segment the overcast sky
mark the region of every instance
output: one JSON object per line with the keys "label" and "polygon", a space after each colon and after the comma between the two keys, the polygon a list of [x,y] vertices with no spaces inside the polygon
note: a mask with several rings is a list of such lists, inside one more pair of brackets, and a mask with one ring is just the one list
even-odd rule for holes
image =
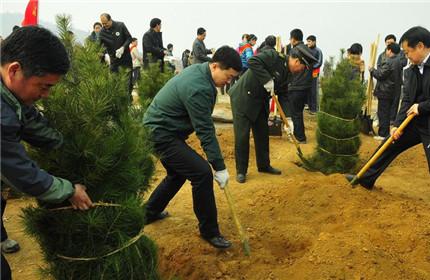
{"label": "overcast sky", "polygon": [[[430,0],[422,1],[303,1],[210,1],[206,0],[192,1],[138,1],[128,0],[94,1],[75,0],[71,1],[39,0],[39,19],[55,23],[55,15],[63,13],[72,15],[73,27],[90,32],[95,21],[99,21],[99,15],[104,12],[110,13],[114,20],[124,22],[133,36],[139,39],[139,50],[142,36],[148,30],[150,19],[156,17],[161,18],[164,46],[173,42],[175,55],[179,57],[185,48],[191,48],[198,27],[203,27],[208,31],[205,43],[208,48],[215,48],[225,44],[237,47],[243,33],[255,33],[258,38],[258,45],[270,34],[281,36],[283,42],[288,42],[289,32],[296,27],[302,29],[305,37],[312,34],[317,37],[317,46],[321,48],[325,58],[338,55],[340,48],[348,48],[352,43],[359,42],[364,46],[363,57],[367,63],[369,59],[369,46],[376,38],[378,33],[381,34],[378,53],[382,50],[384,36],[392,32],[399,38],[410,27],[420,25],[430,29]],[[24,13],[28,0],[2,0],[0,4],[1,13]]]}

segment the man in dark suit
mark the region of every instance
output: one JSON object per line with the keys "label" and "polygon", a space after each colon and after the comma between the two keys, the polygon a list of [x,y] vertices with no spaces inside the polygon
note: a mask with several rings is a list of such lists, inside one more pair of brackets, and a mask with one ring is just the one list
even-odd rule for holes
{"label": "man in dark suit", "polygon": [[[356,182],[369,190],[373,189],[375,182],[383,172],[396,157],[404,151],[422,142],[424,148],[430,171],[430,57],[430,33],[427,29],[417,26],[410,29],[404,33],[400,40],[405,55],[411,62],[412,66],[406,70],[405,77],[404,96],[402,100],[402,104],[393,127],[390,132],[395,141],[392,145],[388,147],[376,161]],[[412,114],[416,114],[414,118],[405,129],[401,135],[397,129],[407,116]],[[348,174],[346,177],[350,182],[355,176]]]}
{"label": "man in dark suit", "polygon": [[240,183],[245,183],[249,157],[249,143],[250,131],[252,128],[255,145],[258,172],[281,175],[281,171],[271,166],[269,156],[269,145],[268,122],[270,93],[274,87],[279,90],[287,86],[286,81],[291,73],[298,73],[304,71],[305,67],[310,67],[316,60],[311,54],[308,48],[303,45],[295,49],[286,58],[277,53],[274,47],[276,40],[275,36],[270,36],[265,39],[266,45],[259,54],[249,59],[249,68],[230,90],[234,126],[235,140],[235,151],[236,169],[237,173],[236,180]]}

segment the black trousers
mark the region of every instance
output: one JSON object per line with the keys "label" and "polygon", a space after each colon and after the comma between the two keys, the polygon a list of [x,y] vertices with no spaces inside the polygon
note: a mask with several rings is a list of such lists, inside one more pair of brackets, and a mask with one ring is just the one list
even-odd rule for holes
{"label": "black trousers", "polygon": [[284,113],[286,117],[290,118],[291,116],[291,106],[290,101],[287,96],[287,94],[283,93],[285,94],[279,94],[278,96],[278,100]]}
{"label": "black trousers", "polygon": [[378,98],[378,103],[377,112],[379,123],[378,135],[382,137],[386,137],[389,136],[390,132],[390,119],[393,101],[393,99],[384,99]]}
{"label": "black trousers", "polygon": [[318,104],[318,77],[312,79],[312,87],[308,90],[307,103],[311,112],[317,112]]}
{"label": "black trousers", "polygon": [[1,242],[2,242],[9,238],[8,237],[7,232],[4,226],[3,219],[3,217],[5,210],[7,202],[3,197],[2,195],[1,197],[1,230]]}
{"label": "black trousers", "polygon": [[[11,278],[11,270],[9,265],[2,253],[1,256],[1,280],[10,280]],[[6,240],[8,238],[7,233],[4,227],[3,222],[3,216],[6,206],[6,200],[1,195],[1,214],[2,218],[1,223],[1,240],[2,242]]]}
{"label": "black trousers", "polygon": [[141,73],[140,74],[141,67],[135,67],[134,69],[133,67],[132,74],[132,85],[134,86],[139,79],[140,79]]}
{"label": "black trousers", "polygon": [[12,279],[11,275],[12,276],[10,267],[6,259],[2,253],[1,256],[1,280],[10,280]]}
{"label": "black trousers", "polygon": [[294,134],[295,138],[299,141],[306,141],[303,112],[305,103],[307,98],[307,90],[296,90],[288,92],[287,97],[289,101],[291,111],[291,115],[294,127]]}
{"label": "black trousers", "polygon": [[234,113],[233,118],[235,141],[235,153],[236,169],[237,173],[246,174],[247,172],[249,160],[249,147],[250,131],[252,130],[254,140],[256,157],[257,167],[260,169],[265,169],[270,166],[269,151],[269,139],[268,116],[268,112],[264,108],[260,108],[260,112],[257,118],[253,123],[247,116],[238,113]]}
{"label": "black trousers", "polygon": [[162,212],[167,206],[170,201],[180,189],[186,180],[190,180],[192,186],[193,208],[199,222],[199,226],[200,234],[204,237],[210,238],[220,234],[217,219],[217,211],[213,188],[213,177],[212,170],[207,161],[198,154],[181,139],[173,139],[172,141],[159,143],[154,144],[155,151],[160,155],[160,160],[167,172],[167,175],[152,193],[147,203],[147,208],[148,214],[154,214]]}
{"label": "black trousers", "polygon": [[[395,143],[388,147],[376,161],[368,170],[368,171],[358,180],[366,185],[373,186],[377,179],[395,158],[404,151],[420,143],[423,143],[429,169],[430,173],[430,136],[429,129],[419,124],[415,118],[407,127],[406,127],[403,134]],[[383,144],[381,142],[380,148]]]}

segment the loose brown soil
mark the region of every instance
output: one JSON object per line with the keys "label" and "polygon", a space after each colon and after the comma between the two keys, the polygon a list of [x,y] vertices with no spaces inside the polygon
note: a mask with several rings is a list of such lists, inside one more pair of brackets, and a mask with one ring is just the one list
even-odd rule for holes
{"label": "loose brown soil", "polygon": [[[276,176],[258,173],[255,164],[254,150],[252,144],[248,181],[244,184],[235,183],[234,146],[232,127],[224,126],[218,129],[218,137],[231,177],[229,187],[234,198],[237,211],[244,228],[250,239],[251,257],[245,256],[223,192],[215,185],[219,222],[222,233],[235,243],[230,250],[222,251],[213,248],[200,239],[193,210],[190,183],[186,184],[171,202],[167,209],[171,213],[171,217],[146,227],[147,234],[155,240],[159,247],[159,270],[164,279],[202,280],[207,279],[358,279],[430,279],[430,177],[422,145],[418,146],[402,154],[386,171],[378,181],[374,191],[368,191],[360,187],[352,189],[341,174],[326,176],[320,173],[306,171],[295,164],[298,160],[294,146],[284,137],[274,137],[270,139],[271,158],[272,165],[283,170],[282,175]],[[23,233],[23,228],[19,217],[21,208],[33,202],[30,198],[9,200],[5,221],[10,237],[19,241],[22,248],[19,253],[6,255],[12,267],[15,279],[40,279],[37,268],[43,264],[37,243]],[[305,154],[311,154],[315,145],[315,117],[305,114],[308,139],[308,144],[301,146]],[[372,137],[362,136],[363,144],[359,154],[366,160],[378,144]],[[164,169],[158,165],[153,184],[155,187],[165,174]],[[193,136],[188,142],[202,154],[198,140]]]}

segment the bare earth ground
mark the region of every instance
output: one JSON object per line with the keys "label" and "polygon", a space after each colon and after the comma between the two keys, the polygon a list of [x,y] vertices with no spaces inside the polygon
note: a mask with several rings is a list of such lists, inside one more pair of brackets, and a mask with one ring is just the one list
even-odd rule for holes
{"label": "bare earth ground", "polygon": [[[418,146],[401,155],[386,171],[378,181],[376,190],[368,191],[360,187],[352,189],[341,174],[326,175],[306,171],[295,164],[298,160],[294,146],[285,137],[271,137],[270,144],[272,165],[284,171],[281,176],[261,174],[256,171],[254,152],[252,144],[248,181],[244,184],[235,183],[234,144],[232,126],[225,125],[218,129],[218,137],[231,177],[229,186],[236,203],[236,208],[244,228],[250,239],[251,257],[245,257],[223,192],[215,185],[219,222],[222,233],[234,243],[232,249],[225,251],[216,250],[200,239],[192,206],[191,188],[188,181],[166,209],[171,213],[171,217],[146,227],[147,234],[155,240],[159,246],[160,272],[165,280],[173,278],[192,280],[217,279],[253,279],[257,280],[274,279],[417,279],[430,279],[430,177],[422,146]],[[37,268],[43,264],[38,246],[35,241],[24,235],[19,215],[22,207],[32,203],[31,199],[9,200],[5,221],[10,237],[19,241],[22,248],[19,253],[7,255],[12,267],[15,279],[40,279]],[[315,117],[305,113],[308,144],[301,147],[306,155],[312,153],[315,145]],[[366,160],[373,151],[377,143],[372,137],[362,136],[361,159]],[[166,173],[159,163],[152,186],[156,186]],[[202,154],[198,140],[193,136],[188,142]]]}

